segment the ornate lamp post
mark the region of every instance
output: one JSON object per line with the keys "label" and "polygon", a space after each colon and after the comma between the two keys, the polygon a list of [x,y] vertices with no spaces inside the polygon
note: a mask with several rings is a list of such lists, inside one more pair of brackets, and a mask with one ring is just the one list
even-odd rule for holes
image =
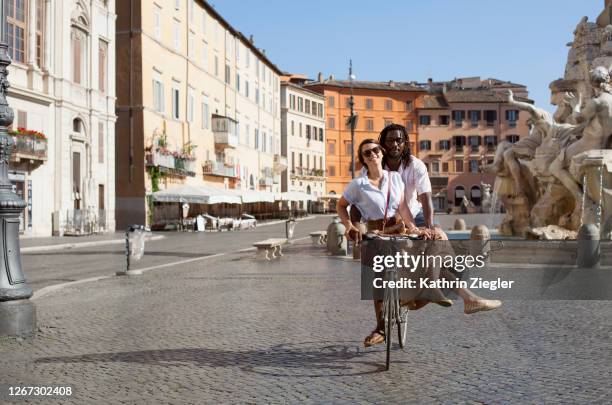
{"label": "ornate lamp post", "polygon": [[21,259],[18,233],[20,221],[19,216],[27,204],[12,191],[12,185],[8,177],[10,155],[15,146],[13,139],[8,134],[8,128],[13,122],[14,114],[6,99],[9,83],[7,79],[8,73],[8,66],[12,63],[8,51],[8,46],[5,41],[6,21],[4,0],[0,0],[0,241],[1,245],[0,254],[0,336],[25,336],[33,334],[36,322],[36,313],[34,304],[29,300],[33,293],[31,288],[27,284],[21,268]]}

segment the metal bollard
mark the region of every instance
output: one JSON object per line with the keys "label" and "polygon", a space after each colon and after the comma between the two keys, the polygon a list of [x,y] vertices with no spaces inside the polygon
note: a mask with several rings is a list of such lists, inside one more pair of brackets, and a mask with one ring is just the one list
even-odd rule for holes
{"label": "metal bollard", "polygon": [[580,268],[595,268],[599,266],[600,262],[600,240],[599,227],[594,224],[584,224],[579,229],[577,239],[577,258],[576,265]]}
{"label": "metal bollard", "polygon": [[287,242],[289,243],[293,243],[293,237],[296,224],[296,223],[295,219],[291,218],[285,222],[286,228],[286,234]]}
{"label": "metal bollard", "polygon": [[[126,245],[126,270],[122,271],[121,270],[116,272],[116,275],[139,275],[143,272],[139,270],[134,270],[130,269],[131,257],[133,256],[135,260],[140,260],[144,254],[144,240],[145,236],[144,233],[146,230],[143,225],[130,225],[126,230],[125,237]],[[132,249],[131,244],[131,240],[135,235],[136,231],[141,231],[143,240],[138,242],[143,246],[140,246],[136,249]]]}

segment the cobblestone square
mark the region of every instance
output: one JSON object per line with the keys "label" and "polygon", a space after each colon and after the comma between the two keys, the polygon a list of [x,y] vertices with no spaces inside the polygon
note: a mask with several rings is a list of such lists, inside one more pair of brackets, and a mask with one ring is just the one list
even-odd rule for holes
{"label": "cobblestone square", "polygon": [[364,350],[361,342],[373,325],[372,303],[359,300],[359,262],[326,256],[323,248],[301,241],[285,249],[286,255],[276,262],[255,261],[253,251],[157,271],[137,277],[112,278],[73,286],[49,294],[37,300],[39,333],[37,339],[22,341],[6,339],[0,343],[2,363],[1,382],[13,385],[72,385],[74,396],[55,400],[59,403],[331,403],[370,403],[375,402],[420,403],[604,403],[610,401],[612,303],[600,301],[506,301],[500,310],[464,316],[460,300],[450,310],[431,305],[410,314],[406,350],[393,350],[391,371],[384,372],[384,345]]}

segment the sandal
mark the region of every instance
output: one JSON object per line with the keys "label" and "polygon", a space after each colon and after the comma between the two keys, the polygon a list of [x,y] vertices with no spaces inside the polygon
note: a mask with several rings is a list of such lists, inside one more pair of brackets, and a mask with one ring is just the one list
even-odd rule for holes
{"label": "sandal", "polygon": [[368,347],[379,344],[385,342],[385,336],[384,331],[377,328],[370,333],[370,335],[368,335],[364,341],[364,347]]}

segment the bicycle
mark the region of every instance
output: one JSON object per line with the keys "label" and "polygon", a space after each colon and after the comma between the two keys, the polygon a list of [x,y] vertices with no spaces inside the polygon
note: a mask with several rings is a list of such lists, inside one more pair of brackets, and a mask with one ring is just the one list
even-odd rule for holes
{"label": "bicycle", "polygon": [[[392,337],[394,326],[397,328],[398,338],[398,342],[401,349],[404,350],[407,332],[407,325],[408,309],[400,305],[400,298],[399,289],[396,283],[394,288],[389,287],[390,282],[396,282],[398,281],[397,268],[389,268],[384,270],[384,280],[388,282],[386,283],[383,295],[382,315],[385,325],[384,330],[386,346],[386,370],[390,369],[390,357],[393,338]],[[398,241],[415,240],[421,239],[417,235],[399,236],[386,236],[371,234],[365,234],[363,240],[382,240],[394,242]]]}

